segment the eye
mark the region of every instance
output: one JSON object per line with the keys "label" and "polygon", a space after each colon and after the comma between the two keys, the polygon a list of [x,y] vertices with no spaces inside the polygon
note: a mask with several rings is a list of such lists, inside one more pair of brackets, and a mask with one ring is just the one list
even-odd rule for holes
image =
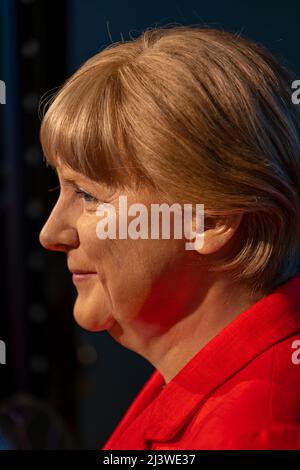
{"label": "eye", "polygon": [[99,203],[100,201],[96,198],[87,192],[80,188],[75,188],[75,193],[79,195],[78,196],[86,201],[86,202]]}

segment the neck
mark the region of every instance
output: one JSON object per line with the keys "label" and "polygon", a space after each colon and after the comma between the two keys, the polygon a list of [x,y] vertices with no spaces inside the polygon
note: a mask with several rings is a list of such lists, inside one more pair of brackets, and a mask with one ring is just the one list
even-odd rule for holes
{"label": "neck", "polygon": [[177,321],[165,330],[161,331],[156,329],[155,333],[151,333],[151,327],[140,321],[133,322],[130,326],[116,326],[114,331],[110,332],[114,338],[128,348],[133,350],[146,359],[162,374],[166,383],[170,382],[175,375],[191,360],[193,356],[240,314],[264,296],[262,292],[252,295],[243,287],[231,283],[224,277],[215,282],[208,289],[206,285],[200,302],[186,315],[182,315]]}

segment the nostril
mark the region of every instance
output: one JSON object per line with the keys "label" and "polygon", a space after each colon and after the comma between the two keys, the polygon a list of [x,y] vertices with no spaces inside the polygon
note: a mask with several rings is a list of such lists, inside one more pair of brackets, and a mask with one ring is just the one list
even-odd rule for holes
{"label": "nostril", "polygon": [[69,249],[77,247],[79,244],[79,239],[77,231],[73,226],[64,226],[59,223],[52,218],[50,221],[48,220],[41,230],[39,234],[39,242],[45,249],[53,251],[68,251]]}

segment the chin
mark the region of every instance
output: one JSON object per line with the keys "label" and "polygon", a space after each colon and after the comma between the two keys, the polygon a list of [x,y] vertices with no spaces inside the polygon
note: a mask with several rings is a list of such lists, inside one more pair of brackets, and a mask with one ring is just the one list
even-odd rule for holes
{"label": "chin", "polygon": [[76,303],[74,307],[74,318],[77,324],[82,328],[88,331],[93,332],[102,331],[110,329],[114,324],[115,320],[112,316],[108,315],[107,316],[99,315],[99,310],[96,315],[95,312],[89,312],[88,308],[84,308],[80,307]]}

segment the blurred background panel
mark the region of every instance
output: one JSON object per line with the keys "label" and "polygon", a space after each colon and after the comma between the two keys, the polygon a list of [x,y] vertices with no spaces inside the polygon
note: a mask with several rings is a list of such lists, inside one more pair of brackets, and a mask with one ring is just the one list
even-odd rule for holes
{"label": "blurred background panel", "polygon": [[[45,166],[39,142],[40,114],[45,103],[70,74],[74,72],[85,60],[111,43],[136,37],[146,28],[174,24],[193,24],[224,28],[245,35],[265,45],[288,66],[300,73],[300,38],[299,23],[300,3],[296,1],[249,1],[157,0],[151,2],[87,0],[52,1],[32,0],[0,0],[0,79],[6,83],[6,105],[0,105],[0,161],[1,289],[0,339],[6,342],[7,365],[0,365],[0,449],[1,445],[1,432],[14,442],[16,447],[39,448],[73,447],[87,449],[100,448],[108,437],[142,385],[153,371],[153,367],[140,357],[115,343],[106,332],[88,333],[76,326],[72,314],[75,291],[62,253],[48,254],[39,245],[38,234],[57,198],[57,193],[48,190],[57,185],[56,176]],[[26,416],[20,437],[14,434],[16,412]],[[48,427],[56,437],[51,440],[46,436]],[[34,423],[35,429],[28,429],[28,422]]]}

